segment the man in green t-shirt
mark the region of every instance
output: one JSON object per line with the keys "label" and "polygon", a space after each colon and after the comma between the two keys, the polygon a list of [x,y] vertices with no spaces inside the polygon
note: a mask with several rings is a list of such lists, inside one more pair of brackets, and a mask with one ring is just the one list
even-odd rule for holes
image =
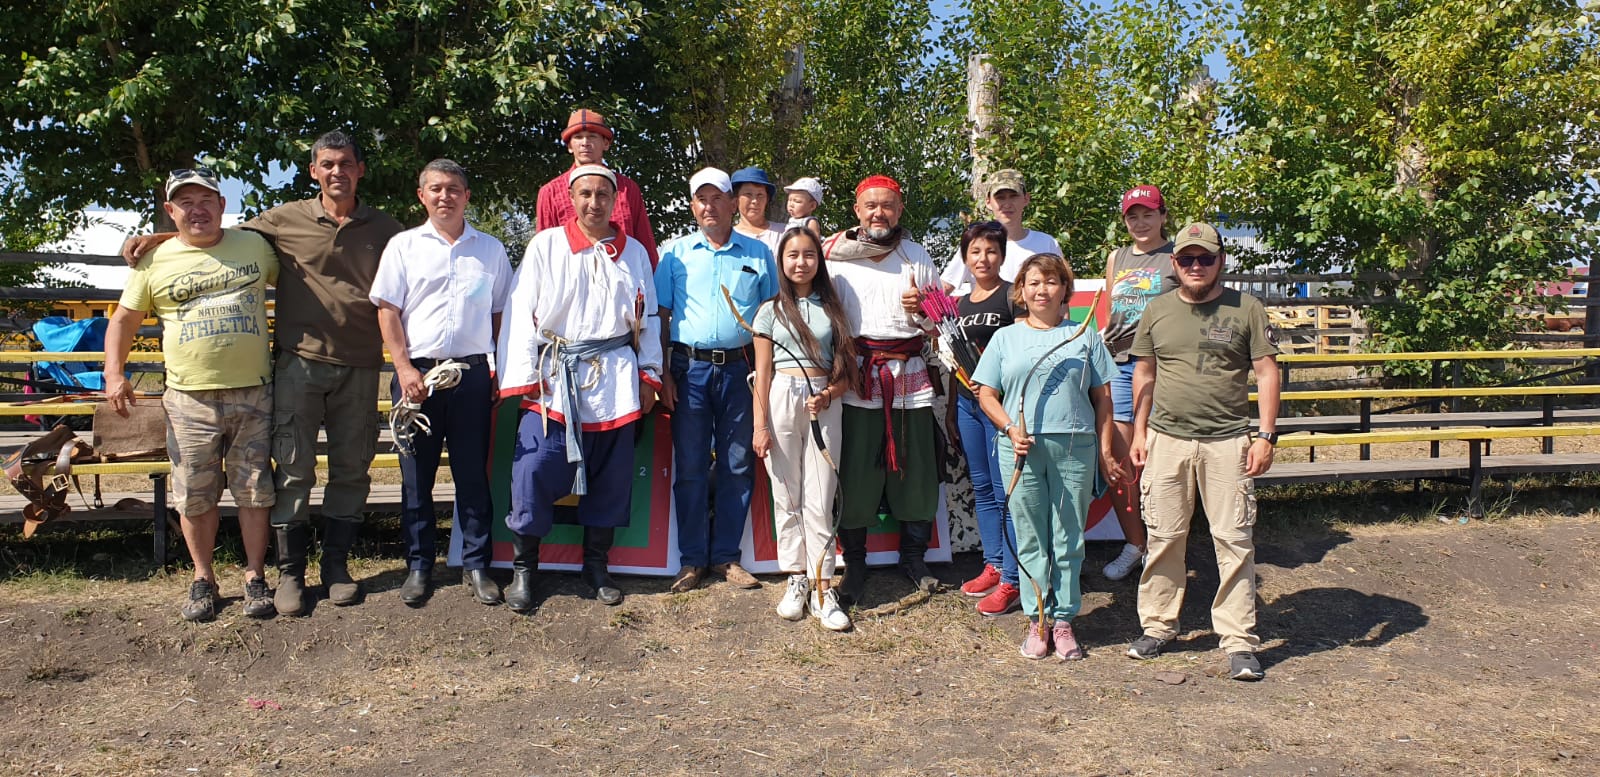
{"label": "man in green t-shirt", "polygon": [[[1138,359],[1133,378],[1135,416],[1131,451],[1135,465],[1145,467],[1141,485],[1149,537],[1148,559],[1140,581],[1138,607],[1143,633],[1129,647],[1131,658],[1152,659],[1176,636],[1186,579],[1186,543],[1197,490],[1209,523],[1219,570],[1219,589],[1212,606],[1213,626],[1229,659],[1231,678],[1257,681],[1264,675],[1257,657],[1253,528],[1257,514],[1253,478],[1267,471],[1273,461],[1279,396],[1278,347],[1264,307],[1256,298],[1219,284],[1225,254],[1219,233],[1208,223],[1192,223],[1177,233],[1172,261],[1181,284],[1176,293],[1155,297],[1143,313],[1130,353]],[[1247,378],[1253,368],[1257,380],[1259,431],[1251,434]]]}
{"label": "man in green t-shirt", "polygon": [[185,620],[199,621],[213,618],[219,594],[212,560],[219,519],[218,503],[225,480],[237,504],[247,561],[243,611],[251,617],[270,617],[276,609],[264,575],[269,510],[275,502],[270,461],[273,404],[265,287],[276,281],[279,265],[276,253],[259,234],[221,229],[224,202],[216,176],[206,167],[173,171],[167,182],[165,210],[177,225],[177,238],[149,253],[136,265],[106,330],[105,389],[110,406],[125,417],[135,397],[123,370],[138,327],[149,311],[161,318],[167,387],[163,394],[174,501],[180,513],[183,534],[195,566],[194,581],[180,610]]}

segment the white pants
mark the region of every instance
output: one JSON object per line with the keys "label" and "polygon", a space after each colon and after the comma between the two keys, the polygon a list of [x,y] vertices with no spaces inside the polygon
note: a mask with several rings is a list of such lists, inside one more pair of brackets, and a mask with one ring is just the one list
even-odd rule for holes
{"label": "white pants", "polygon": [[[781,569],[788,573],[804,572],[813,579],[817,573],[817,559],[823,559],[821,572],[824,579],[830,579],[834,574],[835,553],[829,542],[832,531],[832,511],[838,480],[837,473],[824,458],[814,440],[805,406],[808,379],[813,390],[820,392],[826,387],[827,379],[821,376],[809,378],[775,372],[770,392],[769,418],[771,446],[766,465],[771,484],[778,559]],[[828,453],[835,457],[839,456],[841,435],[841,404],[836,401],[818,415]]]}

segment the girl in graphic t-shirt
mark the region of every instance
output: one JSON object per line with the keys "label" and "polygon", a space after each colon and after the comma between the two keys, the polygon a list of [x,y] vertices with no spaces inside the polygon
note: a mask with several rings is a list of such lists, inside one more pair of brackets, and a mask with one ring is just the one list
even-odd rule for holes
{"label": "girl in graphic t-shirt", "polygon": [[763,459],[770,479],[779,563],[791,576],[776,612],[785,619],[798,620],[809,610],[828,630],[842,631],[851,625],[831,587],[834,565],[832,510],[838,475],[818,447],[810,427],[813,416],[820,425],[825,446],[832,456],[839,455],[841,435],[841,405],[835,402],[851,387],[856,363],[853,341],[822,257],[820,238],[807,228],[789,228],[778,242],[779,293],[759,308],[752,326],[760,336],[754,338],[755,360],[753,418],[753,452]]}
{"label": "girl in graphic t-shirt", "polygon": [[[1122,220],[1133,242],[1112,252],[1106,260],[1106,287],[1110,292],[1110,316],[1102,334],[1118,368],[1111,385],[1114,425],[1119,441],[1119,450],[1126,450],[1132,437],[1133,412],[1132,382],[1135,360],[1128,354],[1147,302],[1178,287],[1179,282],[1172,263],[1173,244],[1166,232],[1166,208],[1161,191],[1156,186],[1140,185],[1125,191],[1121,201]],[[1136,472],[1129,483],[1112,486],[1112,503],[1126,542],[1119,556],[1105,566],[1104,575],[1111,580],[1121,580],[1144,563],[1146,540]]]}
{"label": "girl in graphic t-shirt", "polygon": [[[952,370],[949,408],[946,417],[948,435],[959,443],[967,462],[974,495],[974,508],[985,564],[981,574],[961,586],[968,596],[982,597],[975,607],[982,615],[999,616],[1019,607],[1018,573],[1013,552],[1014,534],[1009,515],[1001,508],[1004,492],[996,446],[997,430],[983,413],[971,388],[961,383]],[[1001,280],[999,273],[1006,254],[1006,232],[998,221],[976,223],[963,232],[959,252],[974,281],[971,291],[957,300],[960,325],[964,335],[982,352],[998,329],[1010,325],[1025,312],[1012,301],[1011,284]],[[965,366],[969,376],[975,364]]]}

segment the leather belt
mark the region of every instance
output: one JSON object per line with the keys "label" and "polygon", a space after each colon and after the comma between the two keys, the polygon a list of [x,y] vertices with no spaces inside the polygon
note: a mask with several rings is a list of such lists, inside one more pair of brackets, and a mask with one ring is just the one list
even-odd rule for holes
{"label": "leather belt", "polygon": [[718,366],[733,362],[742,362],[749,358],[744,347],[729,349],[702,349],[694,348],[682,343],[673,343],[672,346],[675,352],[682,353],[695,360],[711,363]]}

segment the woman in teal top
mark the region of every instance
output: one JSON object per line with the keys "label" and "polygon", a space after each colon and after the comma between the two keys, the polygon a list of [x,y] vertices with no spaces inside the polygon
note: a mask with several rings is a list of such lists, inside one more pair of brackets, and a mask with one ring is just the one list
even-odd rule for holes
{"label": "woman in teal top", "polygon": [[[973,376],[982,410],[1002,433],[998,444],[1002,475],[1010,482],[1021,464],[1021,476],[1008,501],[1013,513],[1019,567],[1036,590],[1020,599],[1031,624],[1021,649],[1023,656],[1037,660],[1051,654],[1066,661],[1084,657],[1070,623],[1081,606],[1079,575],[1084,556],[1084,535],[1098,458],[1108,481],[1121,482],[1127,466],[1115,453],[1109,383],[1116,368],[1101,337],[1081,336],[1083,327],[1065,318],[1074,280],[1069,264],[1054,254],[1035,254],[1021,266],[1013,294],[1028,316],[994,334]],[[1054,627],[1046,632],[1045,619],[1054,619]],[[1025,428],[1017,419],[1025,411]]]}
{"label": "woman in teal top", "polygon": [[779,563],[791,576],[776,612],[788,620],[798,620],[809,610],[826,628],[837,631],[849,628],[850,622],[831,587],[835,559],[831,516],[838,475],[808,427],[815,418],[828,451],[838,451],[841,437],[841,405],[834,402],[851,387],[856,359],[844,315],[823,261],[820,239],[807,228],[791,228],[785,232],[778,243],[779,294],[759,307],[753,323],[755,360],[753,420],[753,452],[765,460],[770,479]]}

